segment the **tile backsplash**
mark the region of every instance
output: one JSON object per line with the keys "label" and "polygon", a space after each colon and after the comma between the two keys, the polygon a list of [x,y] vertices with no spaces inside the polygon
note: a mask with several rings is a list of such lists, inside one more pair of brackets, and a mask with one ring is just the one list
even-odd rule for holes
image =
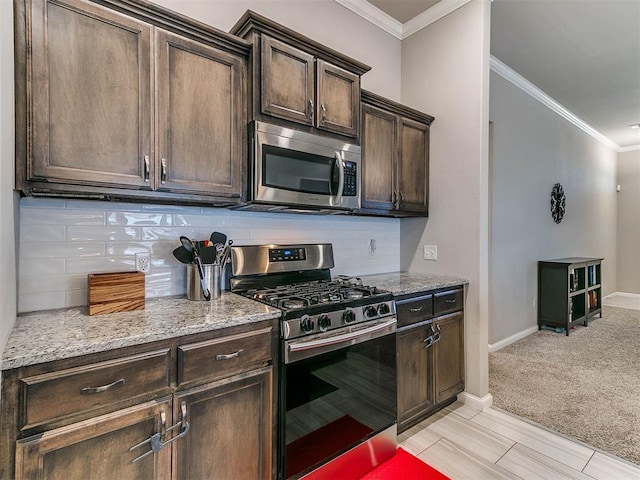
{"label": "tile backsplash", "polygon": [[[361,275],[399,270],[400,257],[400,220],[372,217],[328,216],[234,211],[220,208],[174,206],[57,199],[23,198],[20,202],[18,312],[24,312],[87,305],[87,274],[114,271],[134,271],[136,252],[150,252],[151,268],[146,275],[146,294],[148,298],[184,294],[186,290],[185,267],[173,257],[172,250],[179,245],[179,235],[199,240],[208,239],[212,231],[223,232],[238,245],[274,243],[332,243],[336,265],[331,274]],[[373,239],[375,248],[373,253],[370,247]]]}

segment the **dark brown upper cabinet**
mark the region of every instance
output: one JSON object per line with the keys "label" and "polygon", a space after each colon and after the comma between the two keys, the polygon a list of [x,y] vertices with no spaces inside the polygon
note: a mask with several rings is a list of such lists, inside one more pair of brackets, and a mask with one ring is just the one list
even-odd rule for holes
{"label": "dark brown upper cabinet", "polygon": [[246,74],[250,45],[242,40],[153,5],[114,0],[109,8],[87,0],[17,0],[16,6],[16,186],[27,194],[50,194],[232,204],[245,199],[243,176],[246,153]]}
{"label": "dark brown upper cabinet", "polygon": [[247,11],[230,32],[254,43],[253,60],[251,64],[252,74],[251,102],[253,119],[283,124],[294,122],[298,128],[308,131],[336,134],[357,138],[360,134],[360,78],[370,67],[303,36],[252,11]]}
{"label": "dark brown upper cabinet", "polygon": [[370,92],[362,90],[362,170],[362,210],[358,213],[398,216],[428,216],[429,130],[434,117],[402,105]]}

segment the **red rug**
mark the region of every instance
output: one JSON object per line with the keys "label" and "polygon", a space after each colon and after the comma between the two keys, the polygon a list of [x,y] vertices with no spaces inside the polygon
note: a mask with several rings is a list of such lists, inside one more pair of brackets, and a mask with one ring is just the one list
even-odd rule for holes
{"label": "red rug", "polygon": [[352,446],[367,436],[373,430],[348,415],[346,415],[292,442],[286,446],[286,477],[288,478],[320,462],[338,449]]}
{"label": "red rug", "polygon": [[449,478],[401,448],[398,448],[395,455],[390,459],[380,465],[359,479],[361,480],[450,480]]}

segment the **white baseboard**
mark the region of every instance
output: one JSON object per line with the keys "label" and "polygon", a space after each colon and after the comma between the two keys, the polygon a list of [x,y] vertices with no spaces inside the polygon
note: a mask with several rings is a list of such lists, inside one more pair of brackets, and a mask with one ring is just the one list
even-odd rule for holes
{"label": "white baseboard", "polygon": [[487,410],[491,407],[493,402],[493,398],[491,394],[487,394],[481,398],[471,394],[467,392],[463,392],[457,395],[457,399],[461,402],[470,407],[476,410],[483,411]]}
{"label": "white baseboard", "polygon": [[636,298],[640,299],[640,294],[634,293],[619,292],[615,292],[603,297],[606,299],[614,298],[619,296],[629,298]]}
{"label": "white baseboard", "polygon": [[499,341],[493,344],[489,344],[488,349],[489,353],[495,352],[529,335],[538,331],[538,326],[534,326],[527,329],[517,333],[505,339]]}

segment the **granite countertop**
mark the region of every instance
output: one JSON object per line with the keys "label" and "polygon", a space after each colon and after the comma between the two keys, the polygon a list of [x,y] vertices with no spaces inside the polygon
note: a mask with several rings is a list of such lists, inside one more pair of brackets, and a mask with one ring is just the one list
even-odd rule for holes
{"label": "granite countertop", "polygon": [[1,369],[4,370],[140,344],[276,318],[280,316],[279,310],[229,292],[224,292],[220,298],[209,302],[187,300],[184,296],[147,299],[144,310],[89,316],[86,307],[35,312],[19,315],[2,354]]}
{"label": "granite countertop", "polygon": [[460,286],[468,284],[468,280],[456,277],[421,273],[393,272],[391,273],[375,274],[360,276],[364,283],[368,285],[372,285],[382,289],[391,291],[396,296],[404,295],[442,288]]}
{"label": "granite countertop", "polygon": [[[147,299],[145,310],[89,316],[86,307],[35,312],[19,315],[5,347],[1,360],[1,369],[4,370],[94,353],[197,333],[281,317],[279,310],[229,292],[223,292],[221,298],[210,302],[187,300],[184,296]],[[397,296],[442,288],[466,285],[468,281],[457,277],[417,273],[393,272],[361,276],[363,283],[390,291]]]}

